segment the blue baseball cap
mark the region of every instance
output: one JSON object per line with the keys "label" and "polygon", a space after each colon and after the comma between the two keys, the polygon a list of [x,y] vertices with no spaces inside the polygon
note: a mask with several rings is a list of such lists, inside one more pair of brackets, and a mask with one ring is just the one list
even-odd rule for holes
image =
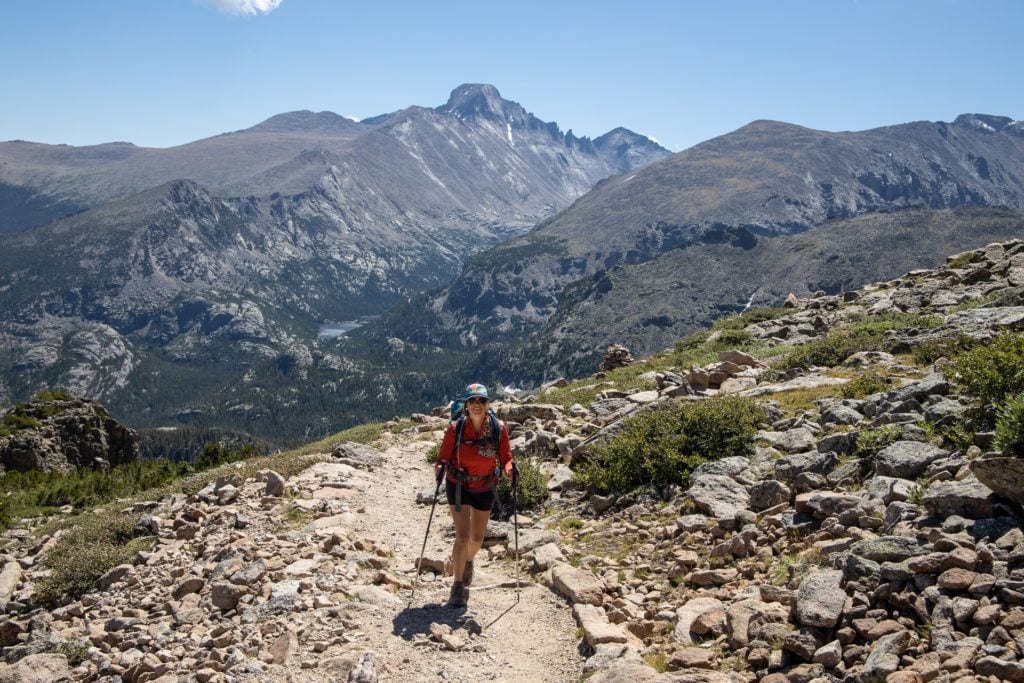
{"label": "blue baseball cap", "polygon": [[490,400],[487,388],[484,384],[474,383],[466,387],[463,398],[467,400],[471,398],[482,398],[488,401]]}

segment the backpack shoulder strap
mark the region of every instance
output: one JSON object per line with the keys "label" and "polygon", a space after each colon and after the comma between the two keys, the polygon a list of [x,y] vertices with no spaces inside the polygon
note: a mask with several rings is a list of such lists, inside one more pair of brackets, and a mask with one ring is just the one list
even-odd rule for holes
{"label": "backpack shoulder strap", "polygon": [[455,421],[455,443],[453,457],[454,463],[456,467],[461,466],[460,459],[460,449],[463,438],[464,428],[466,419],[464,415],[459,415]]}
{"label": "backpack shoulder strap", "polygon": [[488,415],[490,420],[491,426],[492,437],[494,444],[495,451],[498,450],[500,442],[500,436],[501,424],[493,410],[491,410]]}

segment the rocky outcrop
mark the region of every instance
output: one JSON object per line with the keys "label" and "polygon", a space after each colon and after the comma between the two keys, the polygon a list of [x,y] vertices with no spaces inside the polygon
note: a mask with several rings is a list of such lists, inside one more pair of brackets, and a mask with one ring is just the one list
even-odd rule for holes
{"label": "rocky outcrop", "polygon": [[7,413],[3,423],[11,433],[0,438],[0,465],[6,470],[26,471],[30,470],[67,471],[81,467],[107,468],[139,459],[139,434],[111,417],[104,407],[93,401],[61,394],[45,393],[30,402],[20,404]]}

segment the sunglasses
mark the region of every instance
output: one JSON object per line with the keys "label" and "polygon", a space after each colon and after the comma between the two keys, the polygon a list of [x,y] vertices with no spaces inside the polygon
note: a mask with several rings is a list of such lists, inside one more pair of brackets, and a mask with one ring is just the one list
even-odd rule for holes
{"label": "sunglasses", "polygon": [[466,400],[467,405],[476,403],[485,404],[489,401],[486,399],[478,397],[474,397]]}

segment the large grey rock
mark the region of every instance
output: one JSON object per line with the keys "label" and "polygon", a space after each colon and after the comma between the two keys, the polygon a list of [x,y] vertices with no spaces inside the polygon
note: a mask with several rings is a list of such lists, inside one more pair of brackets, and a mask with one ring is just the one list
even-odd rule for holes
{"label": "large grey rock", "polygon": [[335,444],[332,449],[331,455],[334,459],[358,468],[371,470],[379,466],[382,461],[382,455],[380,451],[366,444],[345,441]]}
{"label": "large grey rock", "polygon": [[778,603],[771,603],[753,598],[736,602],[728,606],[726,613],[730,647],[737,649],[745,647],[752,638],[750,631],[754,623],[763,624],[768,623],[777,624],[786,623],[790,609]]}
{"label": "large grey rock", "polygon": [[712,460],[701,464],[694,469],[691,474],[691,479],[696,476],[708,474],[735,477],[745,471],[750,467],[750,459],[742,456],[733,456],[716,460]]}
{"label": "large grey rock", "polygon": [[579,625],[583,629],[584,639],[589,646],[593,648],[600,644],[628,644],[636,646],[642,646],[639,640],[624,627],[620,625],[610,623],[598,606],[582,603],[576,603],[572,609],[573,615]]}
{"label": "large grey rock", "polygon": [[864,415],[851,407],[839,404],[825,408],[822,412],[819,418],[819,422],[824,425],[829,423],[849,425],[855,425],[864,419]]}
{"label": "large grey rock", "polygon": [[814,570],[805,576],[796,595],[796,614],[798,622],[804,626],[832,628],[837,624],[845,606],[846,594],[842,587],[843,572],[836,570]]}
{"label": "large grey rock", "polygon": [[555,591],[567,598],[573,603],[582,603],[600,606],[603,600],[604,586],[603,582],[588,571],[576,568],[568,564],[563,563],[554,565],[552,571],[552,581]]}
{"label": "large grey rock", "polygon": [[856,507],[862,502],[862,498],[858,495],[829,491],[814,491],[796,495],[795,505],[796,511],[815,515],[818,519],[836,515]]}
{"label": "large grey rock", "polygon": [[13,593],[21,582],[22,572],[21,566],[17,561],[11,560],[6,563],[0,573],[0,609],[5,609],[12,598]]}
{"label": "large grey rock", "polygon": [[558,420],[562,418],[563,414],[561,406],[550,404],[541,404],[537,403],[527,404],[519,404],[507,403],[498,407],[496,411],[499,418],[509,421],[522,423],[532,418],[542,420]]}
{"label": "large grey rock", "polygon": [[750,505],[751,509],[758,512],[788,501],[791,493],[790,488],[780,481],[773,479],[768,479],[757,483],[750,489]]}
{"label": "large grey rock", "polygon": [[887,505],[895,501],[906,501],[916,484],[910,480],[885,476],[876,476],[867,482],[867,492],[870,499],[877,500]]}
{"label": "large grey rock", "polygon": [[28,655],[11,665],[0,665],[0,683],[52,683],[71,680],[69,664],[66,656],[62,654],[44,653]]}
{"label": "large grey rock", "polygon": [[1024,504],[1024,459],[992,453],[988,453],[970,462],[969,466],[971,471],[981,483],[996,493],[1020,504]]}
{"label": "large grey rock", "polygon": [[946,451],[934,445],[915,441],[898,441],[881,450],[875,457],[876,473],[880,475],[908,479],[914,479],[921,475],[931,463],[949,455]]}
{"label": "large grey rock", "polygon": [[719,610],[725,607],[720,600],[709,597],[698,597],[690,600],[676,610],[677,618],[673,633],[675,641],[689,646],[693,641],[690,630],[694,622],[703,615],[714,610]]}
{"label": "large grey rock", "polygon": [[943,516],[957,515],[973,519],[989,518],[993,516],[993,500],[995,495],[991,489],[977,479],[973,473],[963,479],[938,482],[928,487],[923,496],[922,503],[931,514]]}
{"label": "large grey rock", "polygon": [[838,458],[834,452],[820,452],[816,450],[811,450],[804,452],[791,454],[778,459],[775,464],[775,478],[787,482],[792,482],[802,473],[826,474],[834,468]]}
{"label": "large grey rock", "polygon": [[748,508],[749,504],[749,495],[746,488],[731,477],[719,475],[703,475],[691,479],[691,486],[687,494],[702,512],[719,519],[733,520],[737,513]]}
{"label": "large grey rock", "polygon": [[792,453],[810,450],[816,447],[816,439],[814,433],[804,427],[781,431],[758,431],[754,438],[766,441],[771,446],[786,453]]}
{"label": "large grey rock", "polygon": [[877,563],[886,562],[900,562],[908,559],[923,552],[923,548],[916,538],[905,536],[884,536],[873,539],[867,539],[856,542],[850,549],[851,554]]}
{"label": "large grey rock", "polygon": [[866,683],[884,683],[888,675],[898,670],[900,666],[900,658],[906,650],[910,640],[910,631],[902,630],[897,632],[883,636],[876,641],[864,665],[860,679]]}

